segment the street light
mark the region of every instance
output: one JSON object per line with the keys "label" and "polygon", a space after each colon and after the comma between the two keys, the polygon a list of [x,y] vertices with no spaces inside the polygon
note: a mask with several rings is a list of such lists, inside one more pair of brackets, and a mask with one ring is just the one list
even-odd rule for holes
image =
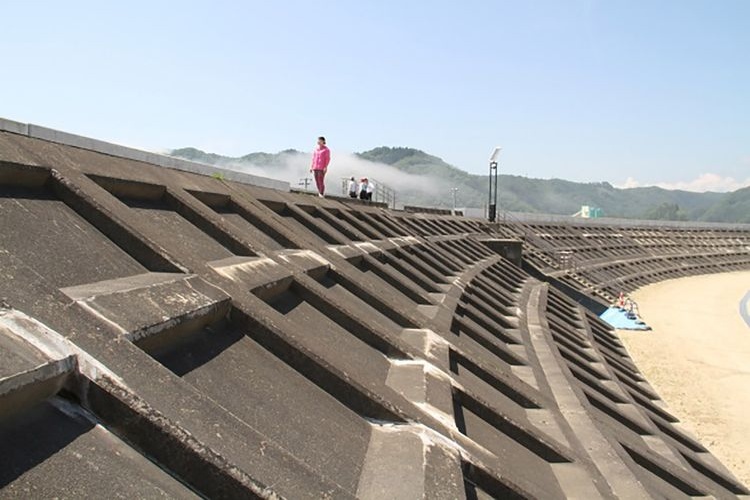
{"label": "street light", "polygon": [[497,160],[502,149],[502,147],[495,147],[489,159],[489,189],[488,212],[488,220],[491,222],[495,222],[496,218],[497,204],[497,174],[498,176],[497,168],[498,164]]}
{"label": "street light", "polygon": [[453,202],[452,215],[456,215],[457,196],[458,188],[454,187],[455,188],[451,188],[453,198]]}

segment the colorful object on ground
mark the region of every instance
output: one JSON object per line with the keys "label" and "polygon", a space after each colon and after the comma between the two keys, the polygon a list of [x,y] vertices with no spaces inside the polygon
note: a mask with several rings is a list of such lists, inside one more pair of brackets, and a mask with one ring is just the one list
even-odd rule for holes
{"label": "colorful object on ground", "polygon": [[635,330],[650,330],[652,329],[641,320],[633,313],[618,307],[610,307],[605,312],[600,315],[601,319],[616,329]]}

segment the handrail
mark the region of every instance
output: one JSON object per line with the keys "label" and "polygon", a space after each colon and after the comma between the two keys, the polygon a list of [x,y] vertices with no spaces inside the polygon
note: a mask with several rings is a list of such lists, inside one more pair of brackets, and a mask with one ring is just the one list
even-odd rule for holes
{"label": "handrail", "polygon": [[[374,188],[372,202],[383,203],[394,209],[396,208],[396,190],[374,178],[368,178],[374,184]],[[342,177],[341,179],[342,195],[347,196],[349,195],[348,190],[348,184],[351,179],[350,177]]]}

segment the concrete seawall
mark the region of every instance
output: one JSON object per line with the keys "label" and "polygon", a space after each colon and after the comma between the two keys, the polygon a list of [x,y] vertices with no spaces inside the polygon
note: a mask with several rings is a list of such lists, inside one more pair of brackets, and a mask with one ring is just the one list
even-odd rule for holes
{"label": "concrete seawall", "polygon": [[272,188],[255,179],[239,182],[170,166],[168,161],[62,133],[11,123],[0,134],[0,479],[0,497],[349,498],[733,498],[750,493],[698,439],[686,431],[630,357],[616,333],[591,310],[614,294],[670,278],[750,269],[750,231],[719,228],[709,230],[545,224],[497,224],[444,214],[412,213]]}

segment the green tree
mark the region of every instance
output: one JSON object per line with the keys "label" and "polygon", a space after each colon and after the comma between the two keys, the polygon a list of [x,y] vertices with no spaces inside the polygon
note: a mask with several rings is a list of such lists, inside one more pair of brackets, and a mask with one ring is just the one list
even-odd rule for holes
{"label": "green tree", "polygon": [[664,220],[683,221],[688,219],[686,214],[681,210],[679,205],[675,203],[664,202],[649,209],[643,214],[643,218],[654,220]]}

